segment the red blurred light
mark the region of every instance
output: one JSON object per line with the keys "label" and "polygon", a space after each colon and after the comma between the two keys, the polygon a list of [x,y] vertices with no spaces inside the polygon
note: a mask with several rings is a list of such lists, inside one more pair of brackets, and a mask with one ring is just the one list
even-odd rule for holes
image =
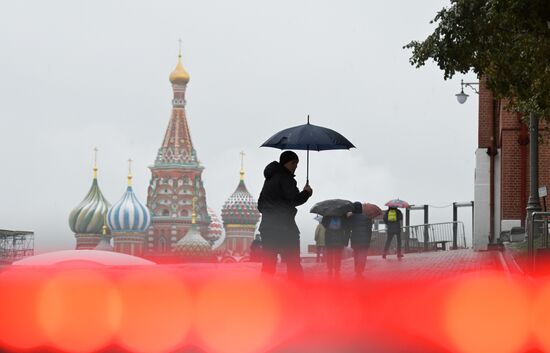
{"label": "red blurred light", "polygon": [[158,270],[139,270],[129,273],[121,279],[118,285],[123,304],[122,319],[117,339],[119,344],[133,352],[153,353],[170,351],[183,342],[191,326],[193,319],[193,312],[190,294],[180,279],[169,272]]}
{"label": "red blurred light", "polygon": [[545,352],[550,352],[550,281],[546,277],[546,282],[538,294],[534,302],[533,309],[533,324],[532,328],[533,332]]}
{"label": "red blurred light", "polygon": [[209,352],[224,353],[251,353],[264,351],[276,332],[280,320],[281,306],[274,287],[267,282],[256,279],[251,279],[226,277],[212,280],[205,284],[199,291],[196,304],[196,315],[195,320],[197,332]]}
{"label": "red blurred light", "polygon": [[0,274],[0,347],[9,347],[15,349],[30,349],[38,347],[42,345],[46,342],[46,338],[37,320],[37,311],[39,294],[44,283],[44,276],[37,271],[21,269],[10,269]]}
{"label": "red blurred light", "polygon": [[491,273],[483,273],[469,276],[458,282],[455,288],[450,293],[446,301],[446,309],[443,313],[450,343],[454,345],[459,352],[470,353],[485,353],[489,352],[510,353],[521,352],[528,340],[530,333],[530,302],[528,293],[523,285],[502,275]]}
{"label": "red blurred light", "polygon": [[61,270],[53,274],[52,278],[48,280],[41,293],[39,304],[38,316],[39,322],[50,342],[55,347],[66,352],[93,352],[107,345],[111,341],[120,321],[121,305],[119,296],[112,282],[98,271],[82,269],[78,270]]}

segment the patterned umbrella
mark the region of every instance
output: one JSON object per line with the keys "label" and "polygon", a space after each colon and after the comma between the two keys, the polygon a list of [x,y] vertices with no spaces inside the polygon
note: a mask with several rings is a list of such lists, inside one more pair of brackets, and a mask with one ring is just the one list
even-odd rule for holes
{"label": "patterned umbrella", "polygon": [[362,212],[371,218],[374,218],[382,214],[382,211],[377,205],[369,203],[363,203],[362,206]]}
{"label": "patterned umbrella", "polygon": [[401,200],[398,198],[396,199],[395,199],[388,201],[385,205],[389,207],[400,208],[408,208],[410,207],[409,203],[403,200]]}

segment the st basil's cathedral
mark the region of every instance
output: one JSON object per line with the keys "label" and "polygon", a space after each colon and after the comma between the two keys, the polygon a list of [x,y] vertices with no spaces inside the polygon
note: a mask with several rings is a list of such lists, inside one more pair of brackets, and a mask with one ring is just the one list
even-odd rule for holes
{"label": "st basil's cathedral", "polygon": [[260,217],[256,202],[245,186],[242,156],[241,163],[240,180],[236,190],[225,203],[221,212],[222,221],[216,216],[215,212],[207,207],[206,194],[202,178],[203,167],[200,163],[193,145],[187,119],[185,95],[190,76],[182,64],[181,49],[176,66],[169,76],[173,91],[172,110],[167,129],[153,165],[149,167],[151,174],[145,205],[138,199],[133,190],[131,167],[129,171],[126,191],[112,207],[99,188],[97,162],[94,163],[92,186],[82,202],[71,211],[68,223],[76,238],[76,249],[88,249],[109,250],[147,258],[162,263],[172,263],[194,261],[218,261],[229,262],[248,261],[250,246]]}

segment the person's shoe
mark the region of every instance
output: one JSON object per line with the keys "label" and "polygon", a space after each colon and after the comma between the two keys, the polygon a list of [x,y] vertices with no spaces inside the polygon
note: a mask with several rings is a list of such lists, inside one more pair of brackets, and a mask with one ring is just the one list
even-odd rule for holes
{"label": "person's shoe", "polygon": [[382,254],[382,258],[385,259],[386,259],[386,254]]}

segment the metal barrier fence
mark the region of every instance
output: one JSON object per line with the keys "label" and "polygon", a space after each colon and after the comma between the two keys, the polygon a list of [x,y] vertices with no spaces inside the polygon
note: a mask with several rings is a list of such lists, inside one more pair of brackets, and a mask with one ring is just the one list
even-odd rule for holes
{"label": "metal barrier fence", "polygon": [[550,212],[533,212],[528,218],[528,229],[527,240],[529,267],[530,273],[535,271],[537,253],[546,251],[547,253],[549,248],[549,234]]}
{"label": "metal barrier fence", "polygon": [[[426,224],[403,227],[401,235],[403,251],[407,253],[453,249],[467,248],[466,237],[463,222],[458,221],[456,222],[450,222]],[[373,231],[369,253],[373,254],[382,254],[387,237],[385,230],[380,231]],[[390,252],[395,252],[396,248],[396,240],[394,239],[390,247]]]}

